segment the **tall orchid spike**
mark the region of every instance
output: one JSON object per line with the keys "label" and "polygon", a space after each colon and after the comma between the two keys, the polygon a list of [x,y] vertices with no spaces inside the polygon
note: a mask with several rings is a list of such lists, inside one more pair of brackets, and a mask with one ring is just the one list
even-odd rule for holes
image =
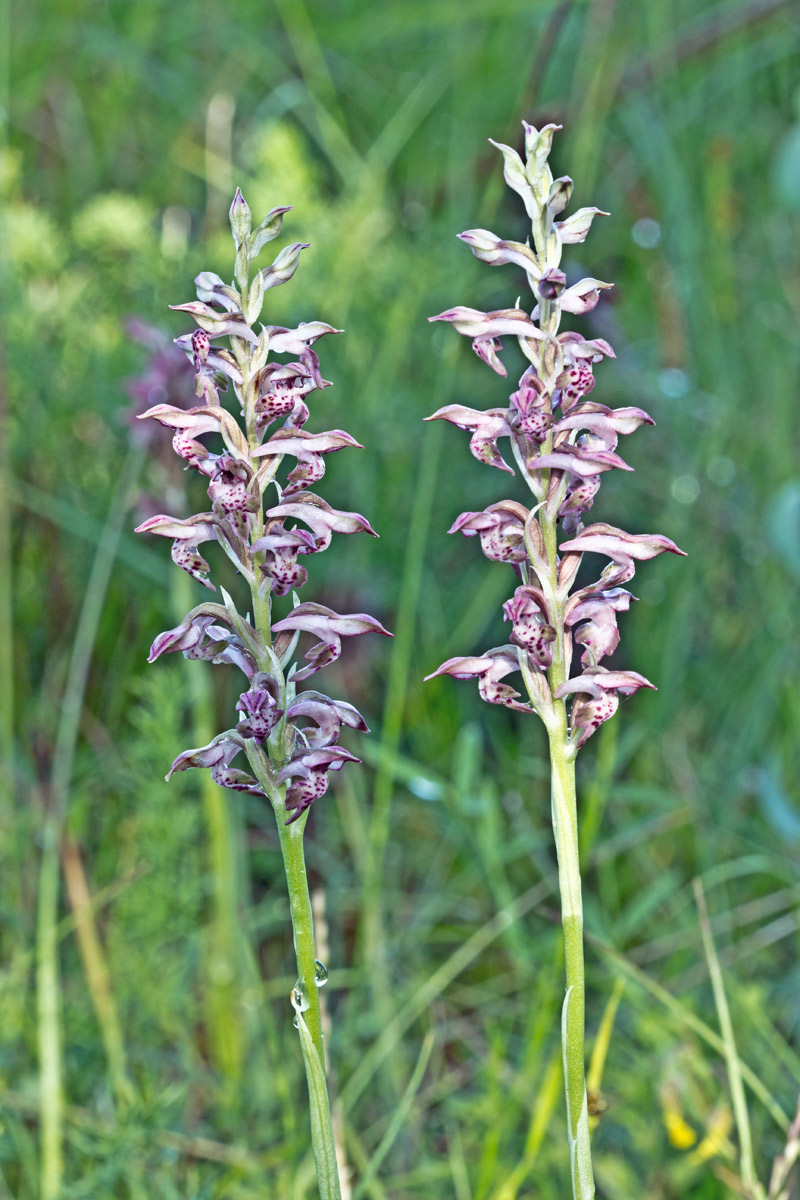
{"label": "tall orchid spike", "polygon": [[[342,331],[315,320],[292,329],[279,325],[257,325],[266,293],[292,279],[307,243],[292,242],[264,270],[254,267],[259,251],[279,234],[286,207],[276,208],[253,230],[251,211],[238,188],[229,213],[235,248],[234,280],[228,284],[213,272],[201,272],[195,279],[197,299],[172,307],[192,317],[199,328],[176,340],[194,365],[196,408],[159,403],[139,415],[169,428],[178,457],[205,479],[212,510],[185,518],[156,514],[137,529],[173,539],[172,559],[204,587],[215,591],[211,566],[197,547],[216,542],[249,588],[248,607],[253,619],[243,617],[224,588],[219,589],[225,604],[206,602],[195,607],[178,626],[157,636],[150,651],[150,662],[167,652],[240,667],[247,680],[236,705],[238,722],[203,747],[178,754],[168,774],[204,767],[221,787],[269,800],[276,814],[288,886],[299,975],[309,1000],[303,1027],[313,1044],[313,1054],[304,1051],[312,1110],[312,1136],[322,1197],[339,1197],[329,1106],[318,1074],[324,1059],[315,970],[313,927],[303,855],[303,832],[311,805],[328,791],[329,773],[359,759],[337,744],[342,727],[367,731],[365,721],[353,706],[315,691],[296,693],[296,685],[339,657],[343,639],[373,631],[390,636],[379,622],[363,613],[341,615],[320,604],[299,602],[294,592],[305,584],[309,573],[298,558],[325,552],[336,534],[376,533],[359,513],[337,511],[307,488],[324,478],[327,454],[361,446],[341,429],[313,433],[306,428],[309,395],[326,387],[313,346],[320,337]],[[305,655],[309,665],[299,670],[290,663],[299,632],[313,633],[319,642]],[[293,593],[291,611],[273,615],[273,599]],[[221,404],[221,394],[231,388],[243,422]],[[239,754],[249,762],[250,773],[230,765]],[[297,460],[279,484],[285,460]]]}
{"label": "tall orchid spike", "polygon": [[[576,1200],[594,1196],[584,1078],[584,980],[575,787],[575,756],[591,735],[616,712],[621,698],[651,684],[635,671],[607,670],[599,661],[615,651],[619,642],[617,615],[627,610],[634,597],[621,586],[633,577],[637,562],[665,552],[683,554],[673,542],[660,535],[630,534],[601,522],[584,529],[583,518],[594,504],[604,472],[632,469],[616,451],[618,439],[653,420],[639,408],[613,409],[588,399],[595,385],[593,366],[615,355],[606,341],[559,329],[562,313],[581,315],[591,312],[612,285],[589,276],[570,285],[561,267],[562,246],[583,242],[600,208],[583,208],[557,221],[572,198],[572,181],[567,175],[554,180],[548,161],[556,126],[525,126],[525,162],[513,147],[494,142],[502,155],[505,182],[522,199],[532,227],[527,241],[504,240],[486,229],[473,229],[459,235],[478,259],[493,266],[509,264],[524,271],[533,297],[529,312],[518,299],[514,307],[486,313],[459,305],[428,319],[447,322],[472,341],[473,350],[499,375],[507,375],[502,358],[504,338],[515,338],[529,364],[507,406],[480,412],[459,403],[441,408],[427,420],[442,419],[471,432],[470,451],[479,461],[510,472],[497,446],[498,438],[509,438],[512,455],[536,502],[530,511],[516,500],[499,501],[481,512],[463,512],[449,531],[479,536],[483,552],[491,560],[510,563],[521,583],[503,607],[511,626],[510,643],[475,656],[449,659],[432,674],[476,678],[483,699],[524,712],[537,713],[546,727],[551,753],[553,813],[566,947],[568,1000],[564,1012],[564,1053],[573,1185]],[[596,583],[571,592],[584,553],[596,552],[611,560]],[[529,704],[502,678],[518,670],[528,692]],[[574,641],[583,648],[580,671],[570,677]]]}

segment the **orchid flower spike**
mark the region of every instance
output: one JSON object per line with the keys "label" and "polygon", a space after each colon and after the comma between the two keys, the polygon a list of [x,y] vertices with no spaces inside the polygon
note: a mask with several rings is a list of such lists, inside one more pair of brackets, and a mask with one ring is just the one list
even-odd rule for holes
{"label": "orchid flower spike", "polygon": [[[491,266],[509,265],[524,272],[532,299],[490,313],[458,305],[428,319],[445,322],[470,340],[475,354],[502,378],[508,376],[503,357],[506,340],[515,338],[528,364],[506,406],[481,412],[461,403],[443,406],[427,420],[445,420],[470,433],[469,450],[478,461],[511,475],[513,460],[534,499],[531,509],[515,498],[492,503],[482,512],[462,512],[449,531],[479,538],[483,553],[492,561],[510,564],[516,576],[513,594],[502,607],[510,629],[507,644],[465,657],[450,658],[431,674],[475,679],[484,701],[540,716],[548,735],[552,772],[552,810],[564,923],[567,985],[562,1029],[574,1200],[589,1200],[594,1194],[584,1073],[584,984],[581,890],[575,786],[575,756],[590,737],[617,712],[621,699],[653,685],[635,671],[610,669],[600,662],[615,652],[621,638],[617,621],[635,598],[623,585],[632,580],[637,563],[663,553],[684,553],[663,535],[633,534],[601,522],[583,526],[607,471],[632,469],[617,450],[619,439],[654,421],[641,408],[610,408],[593,400],[594,368],[615,353],[606,341],[561,328],[562,314],[588,315],[613,285],[590,276],[571,282],[561,268],[562,248],[584,241],[600,209],[586,206],[565,217],[574,185],[567,175],[554,179],[548,161],[557,125],[536,128],[524,122],[525,158],[510,146],[493,142],[502,154],[505,181],[522,199],[531,225],[526,242],[503,239],[483,228],[458,235],[479,260]],[[573,588],[583,557],[597,553],[610,561],[593,583]],[[581,647],[580,668],[572,671],[573,645]],[[506,679],[519,673],[527,698]]]}
{"label": "orchid flower spike", "polygon": [[[160,402],[139,415],[169,429],[178,459],[201,476],[209,497],[208,510],[185,518],[158,513],[143,522],[136,531],[170,538],[173,561],[209,592],[216,592],[214,559],[199,550],[215,543],[250,590],[244,614],[224,588],[192,609],[178,626],[157,635],[150,651],[150,662],[169,652],[238,668],[244,676],[232,726],[203,746],[178,753],[166,777],[192,768],[207,769],[218,786],[270,802],[275,812],[288,892],[298,976],[291,994],[308,1082],[311,1136],[321,1197],[336,1200],[341,1196],[325,1077],[319,974],[302,838],[311,806],[327,792],[331,772],[359,759],[338,743],[343,728],[369,732],[363,717],[352,705],[318,691],[298,691],[296,686],[340,657],[344,639],[372,632],[392,636],[375,618],[363,613],[340,614],[321,604],[299,600],[297,593],[309,580],[305,561],[331,547],[335,534],[377,534],[361,514],[334,509],[312,489],[323,479],[329,454],[361,446],[340,429],[309,431],[309,397],[331,385],[322,376],[315,343],[342,331],[320,320],[289,327],[259,321],[266,294],[293,278],[306,243],[295,242],[281,250],[268,267],[255,267],[260,250],[279,235],[286,206],[273,209],[257,227],[238,188],[229,213],[236,255],[231,283],[206,270],[195,277],[196,299],[173,307],[193,319],[197,328],[175,340],[193,365],[196,406]],[[294,661],[298,639],[310,635],[314,640],[301,667]],[[230,409],[222,403],[225,393],[234,401]]]}
{"label": "orchid flower spike", "polygon": [[[341,702],[313,692],[317,708],[328,706],[329,716],[318,721],[333,731],[324,756],[317,751],[311,763],[309,742],[292,718],[297,709],[296,684],[339,657],[343,638],[374,631],[390,636],[379,622],[363,614],[343,617],[319,605],[298,602],[296,591],[305,585],[309,572],[300,560],[328,549],[335,533],[376,533],[362,515],[335,510],[309,488],[324,477],[327,455],[359,444],[345,431],[309,432],[308,396],[329,385],[322,377],[314,345],[322,336],[341,332],[319,320],[290,329],[280,325],[257,325],[266,293],[294,276],[305,243],[294,243],[282,250],[269,267],[253,270],[259,251],[280,234],[286,207],[274,209],[256,229],[241,191],[237,191],[229,216],[237,253],[232,283],[206,270],[195,278],[197,299],[173,308],[192,317],[199,328],[176,340],[194,365],[197,406],[188,409],[162,402],[139,414],[169,429],[176,454],[205,479],[211,510],[184,519],[157,514],[137,529],[172,539],[172,560],[205,588],[216,592],[210,565],[198,547],[215,542],[248,584],[254,620],[243,617],[225,592],[223,604],[201,604],[176,628],[160,635],[153,644],[151,660],[171,650],[216,663],[233,663],[246,673],[248,686],[238,700],[239,724],[215,738],[209,747],[180,754],[169,772],[206,766],[222,786],[267,796],[290,824],[328,789],[328,772],[354,756],[329,749],[339,736]],[[316,632],[320,644],[307,655],[310,667],[286,669],[300,631]],[[273,597],[294,596],[292,609],[280,619],[273,615]],[[230,768],[230,761],[240,752],[249,762],[252,775]],[[223,406],[221,393],[232,392],[238,416]],[[285,459],[297,461],[280,485],[277,477]],[[361,717],[350,725],[367,729]],[[209,437],[219,441],[215,449],[206,444]]]}
{"label": "orchid flower spike", "polygon": [[[568,746],[572,756],[617,708],[625,686],[609,683],[621,674],[612,671],[600,697],[580,673],[568,686],[574,641],[584,648],[581,661],[585,672],[615,650],[620,639],[615,617],[635,599],[628,591],[622,604],[619,585],[632,579],[636,562],[666,552],[683,554],[671,540],[659,535],[632,535],[601,523],[584,528],[583,519],[593,506],[605,471],[632,469],[617,452],[618,440],[653,420],[639,408],[612,408],[588,398],[595,387],[594,366],[615,355],[607,341],[560,329],[562,314],[588,314],[612,284],[586,277],[569,286],[560,265],[563,246],[583,241],[601,210],[590,206],[559,220],[573,192],[569,178],[554,179],[548,161],[555,125],[538,130],[525,124],[526,161],[511,147],[495,143],[503,155],[505,181],[521,196],[531,221],[531,236],[526,243],[505,240],[482,228],[457,235],[479,260],[492,266],[510,264],[525,271],[532,295],[531,305],[486,313],[459,305],[428,319],[446,322],[471,340],[474,351],[497,373],[505,378],[504,339],[515,337],[529,364],[506,406],[479,411],[462,404],[448,404],[426,419],[445,420],[470,433],[469,450],[478,461],[513,475],[508,459],[515,461],[536,502],[533,513],[516,500],[499,501],[482,512],[461,513],[450,531],[479,537],[484,554],[492,560],[511,563],[521,585],[503,609],[512,626],[511,645],[487,651],[482,658],[452,660],[433,674],[475,675],[483,698],[498,702],[482,662],[503,662],[505,671],[519,670],[528,686],[529,702],[512,707],[538,713],[548,727],[558,722],[556,700],[569,703],[572,716]],[[611,560],[597,581],[569,594],[583,555],[594,550]],[[559,530],[569,536],[558,545]]]}

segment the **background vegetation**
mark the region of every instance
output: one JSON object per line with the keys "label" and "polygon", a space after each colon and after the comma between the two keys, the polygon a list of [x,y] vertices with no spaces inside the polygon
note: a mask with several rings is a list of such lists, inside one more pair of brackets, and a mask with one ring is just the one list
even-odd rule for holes
{"label": "background vegetation", "polygon": [[313,564],[309,595],[379,615],[397,634],[393,644],[349,646],[335,684],[366,713],[372,736],[352,743],[366,767],[347,769],[312,815],[308,843],[324,955],[338,1136],[352,1172],[352,1195],[374,1199],[547,1200],[567,1194],[558,1035],[560,946],[543,739],[535,723],[483,705],[469,684],[420,680],[445,657],[502,641],[509,573],[445,530],[465,508],[479,508],[515,486],[469,459],[463,433],[421,424],[437,406],[503,404],[503,386],[451,331],[424,320],[455,303],[502,308],[515,299],[513,273],[487,271],[454,238],[475,225],[521,237],[525,216],[508,193],[487,137],[517,143],[522,118],[565,125],[553,159],[576,180],[576,200],[611,212],[569,262],[617,282],[591,328],[615,345],[617,363],[601,367],[596,397],[611,404],[640,404],[655,416],[625,448],[638,473],[605,482],[597,516],[630,529],[665,532],[690,553],[643,566],[619,659],[655,680],[582,755],[582,818],[589,934],[589,1045],[601,1033],[593,1083],[599,1189],[614,1199],[735,1195],[732,1114],[691,880],[702,878],[750,1094],[756,1164],[762,1179],[783,1141],[798,1089],[798,376],[800,354],[798,23],[782,0],[37,1],[1,15],[3,497],[0,497],[0,1197],[39,1197],[37,958],[50,936],[36,916],[61,854],[57,979],[65,1074],[65,1199],[314,1196],[301,1065],[287,994],[292,984],[287,905],[272,814],[189,773],[164,785],[174,754],[230,722],[235,694],[228,671],[144,657],[155,633],[174,624],[196,585],[175,578],[165,548],[132,535],[138,512],[203,500],[169,461],[168,440],[143,444],[133,434],[127,380],[144,372],[148,353],[126,330],[132,316],[177,335],[186,327],[166,305],[189,300],[198,269],[231,270],[225,211],[239,183],[256,215],[291,202],[287,239],[313,242],[291,286],[269,294],[277,323],[324,318],[348,331],[321,346],[324,374],[337,384],[317,402],[316,428],[346,426],[368,450],[331,459],[326,496],[341,507],[364,511],[381,542],[346,539]]}

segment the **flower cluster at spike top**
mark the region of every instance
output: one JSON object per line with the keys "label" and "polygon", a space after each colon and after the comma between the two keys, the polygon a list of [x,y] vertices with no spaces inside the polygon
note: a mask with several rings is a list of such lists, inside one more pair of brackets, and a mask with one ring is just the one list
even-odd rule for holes
{"label": "flower cluster at spike top", "polygon": [[[172,307],[191,316],[199,328],[176,341],[194,363],[197,406],[188,409],[161,402],[140,415],[172,429],[175,453],[207,480],[210,510],[187,518],[156,515],[136,529],[172,538],[172,561],[205,587],[215,591],[200,545],[215,541],[250,587],[253,615],[242,616],[224,588],[221,603],[200,603],[176,627],[156,637],[148,661],[179,650],[185,657],[235,665],[247,682],[237,704],[239,724],[215,737],[208,746],[181,753],[167,775],[193,767],[206,767],[220,786],[268,798],[295,822],[328,788],[328,773],[357,758],[337,744],[342,726],[367,731],[362,715],[351,705],[310,689],[297,694],[296,685],[339,658],[343,638],[375,631],[391,637],[378,621],[364,613],[341,615],[319,603],[300,602],[296,592],[308,580],[303,558],[328,549],[334,533],[375,533],[364,516],[334,509],[310,489],[323,478],[326,454],[360,445],[341,429],[318,433],[307,430],[309,394],[326,387],[314,345],[321,336],[342,332],[318,320],[292,328],[263,324],[255,331],[267,291],[292,279],[305,243],[293,243],[281,251],[270,266],[253,272],[253,263],[264,246],[279,235],[286,207],[273,209],[255,229],[241,191],[237,190],[229,215],[236,249],[235,278],[230,285],[208,271],[196,276],[197,301]],[[272,597],[291,595],[292,609],[283,619],[273,620]],[[301,633],[315,639],[300,668],[293,661]],[[219,392],[232,390],[240,411],[236,416],[221,404]],[[240,752],[249,760],[253,775],[231,765]],[[210,434],[220,438],[220,452],[210,450],[201,439]],[[276,478],[285,458],[295,461],[282,484]],[[289,361],[272,361],[273,353]]]}
{"label": "flower cluster at spike top", "polygon": [[[609,670],[600,662],[619,645],[617,617],[636,598],[623,586],[633,578],[636,562],[681,549],[663,535],[633,535],[605,523],[584,524],[606,470],[632,470],[617,452],[618,438],[654,421],[646,412],[634,407],[613,409],[589,398],[595,386],[594,366],[615,354],[606,340],[559,329],[562,314],[589,314],[610,284],[589,277],[569,286],[560,265],[563,246],[583,242],[599,210],[585,207],[562,219],[574,186],[570,177],[553,178],[548,161],[556,124],[537,129],[524,122],[526,161],[513,148],[493,142],[503,154],[505,183],[522,197],[532,225],[533,244],[504,240],[481,228],[459,234],[478,259],[493,266],[511,264],[524,270],[535,301],[530,313],[519,307],[485,313],[466,307],[456,307],[429,319],[446,322],[471,339],[474,352],[500,377],[508,375],[501,358],[504,338],[515,338],[529,363],[506,407],[477,411],[459,404],[446,405],[427,420],[444,419],[471,433],[470,450],[477,460],[513,474],[497,442],[509,438],[511,455],[537,501],[531,510],[515,500],[500,501],[479,512],[462,512],[449,531],[479,537],[484,555],[495,561],[511,563],[521,582],[503,610],[511,629],[509,643],[477,657],[450,658],[432,674],[477,679],[482,698],[521,711],[536,711],[550,728],[554,701],[571,698],[570,743],[573,755],[618,708],[620,698],[652,684],[636,671]],[[602,555],[611,560],[595,582],[571,592],[584,553]],[[523,703],[505,677],[521,670],[531,703]],[[574,642],[581,648],[580,672],[569,678]],[[568,537],[557,544],[557,526]]]}

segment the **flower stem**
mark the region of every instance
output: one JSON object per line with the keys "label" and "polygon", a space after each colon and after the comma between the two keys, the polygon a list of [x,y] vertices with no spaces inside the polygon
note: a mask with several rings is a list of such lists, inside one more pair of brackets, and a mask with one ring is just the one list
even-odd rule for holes
{"label": "flower stem", "polygon": [[302,990],[304,1008],[299,1009],[297,1016],[308,1086],[313,1150],[316,1164],[321,1200],[340,1200],[341,1196],[329,1102],[325,1077],[325,1063],[319,995],[316,974],[316,961],[313,919],[304,854],[303,836],[307,813],[290,825],[286,825],[283,804],[275,804],[281,850],[287,880],[299,985]]}
{"label": "flower stem", "polygon": [[552,777],[552,818],[556,844],[566,963],[566,994],[562,1022],[562,1044],[574,1200],[589,1200],[594,1194],[585,1081],[584,1037],[585,995],[582,898],[579,859],[574,757],[567,747],[566,724],[563,702],[557,703],[565,718],[550,730],[550,750]]}
{"label": "flower stem", "polygon": [[[554,699],[551,717],[547,723],[551,765],[551,810],[557,855],[566,969],[566,994],[562,1018],[562,1046],[573,1192],[574,1200],[591,1200],[595,1193],[593,1177],[585,1080],[584,1028],[585,1024],[585,982],[583,940],[583,918],[575,775],[575,749],[570,745],[565,700]],[[552,692],[565,682],[568,674],[567,645],[562,606],[558,599],[558,567],[556,517],[544,509],[541,522],[550,574],[548,585],[553,600],[555,635],[549,681]]]}

